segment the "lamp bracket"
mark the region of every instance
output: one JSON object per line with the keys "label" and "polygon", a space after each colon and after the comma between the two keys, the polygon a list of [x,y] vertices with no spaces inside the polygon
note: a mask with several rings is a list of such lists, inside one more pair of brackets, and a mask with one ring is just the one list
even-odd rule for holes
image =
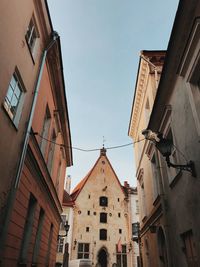
{"label": "lamp bracket", "polygon": [[187,171],[191,173],[193,177],[196,177],[196,172],[195,168],[194,163],[193,161],[189,161],[186,165],[172,164],[174,163],[170,162],[170,160],[169,156],[166,156],[166,160],[168,167],[176,168],[177,169]]}

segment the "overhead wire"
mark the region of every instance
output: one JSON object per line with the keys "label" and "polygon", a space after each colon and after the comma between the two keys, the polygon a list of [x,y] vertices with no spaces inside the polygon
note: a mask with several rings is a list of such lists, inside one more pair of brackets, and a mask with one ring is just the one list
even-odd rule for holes
{"label": "overhead wire", "polygon": [[[114,146],[109,147],[105,147],[106,150],[110,150],[120,148],[129,146],[142,141],[146,139],[144,138],[139,140],[138,140],[134,142],[132,142],[125,144]],[[67,146],[68,149],[69,148],[80,151],[85,152],[92,152],[101,150],[102,148],[86,149],[81,148],[72,146]],[[38,133],[33,133],[33,134],[38,136],[42,139],[46,140],[46,141],[55,144],[53,145],[57,145],[61,147],[66,147],[64,144],[57,143],[42,136]]]}

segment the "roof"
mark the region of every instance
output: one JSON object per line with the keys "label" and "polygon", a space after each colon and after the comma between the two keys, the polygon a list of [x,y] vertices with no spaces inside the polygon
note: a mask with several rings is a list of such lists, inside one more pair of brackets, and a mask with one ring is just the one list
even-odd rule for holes
{"label": "roof", "polygon": [[64,206],[73,207],[74,205],[74,203],[71,197],[66,190],[64,190],[63,197],[63,201],[62,205]]}
{"label": "roof", "polygon": [[76,186],[72,192],[72,194],[70,195],[73,201],[75,201],[82,190],[84,186],[88,180],[92,173],[94,169],[102,157],[105,157],[116,178],[123,193],[126,195],[126,193],[117,176],[109,160],[106,155],[106,149],[104,148],[100,150],[100,155],[99,157],[92,168],[88,173]]}

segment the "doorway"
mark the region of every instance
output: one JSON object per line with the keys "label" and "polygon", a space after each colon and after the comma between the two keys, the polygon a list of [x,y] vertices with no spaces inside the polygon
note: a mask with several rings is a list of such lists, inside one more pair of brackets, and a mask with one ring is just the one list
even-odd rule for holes
{"label": "doorway", "polygon": [[98,262],[100,267],[107,267],[107,253],[105,249],[103,248],[99,251],[98,256]]}

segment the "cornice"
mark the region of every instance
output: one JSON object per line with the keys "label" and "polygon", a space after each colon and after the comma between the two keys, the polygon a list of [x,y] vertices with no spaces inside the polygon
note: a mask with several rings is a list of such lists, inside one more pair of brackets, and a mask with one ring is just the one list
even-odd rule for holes
{"label": "cornice", "polygon": [[139,117],[141,110],[144,97],[146,89],[146,85],[149,72],[149,70],[148,63],[141,59],[141,63],[137,82],[136,87],[135,99],[133,105],[133,110],[131,120],[130,131],[130,135],[135,141],[137,130],[137,126],[139,121]]}

